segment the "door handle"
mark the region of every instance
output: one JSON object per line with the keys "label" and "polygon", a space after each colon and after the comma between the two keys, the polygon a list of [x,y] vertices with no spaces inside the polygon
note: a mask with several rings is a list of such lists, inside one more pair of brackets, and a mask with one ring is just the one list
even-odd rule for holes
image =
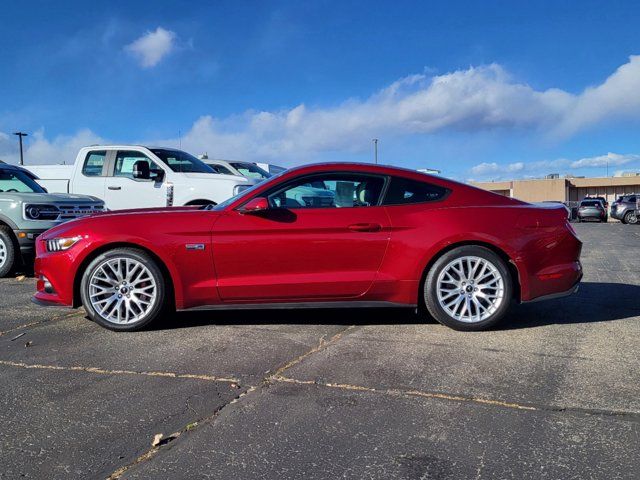
{"label": "door handle", "polygon": [[348,226],[349,230],[359,232],[378,232],[382,230],[382,225],[375,223],[358,223],[356,224],[352,224]]}
{"label": "door handle", "polygon": [[108,189],[111,190],[121,190],[122,187],[118,186],[108,186]]}

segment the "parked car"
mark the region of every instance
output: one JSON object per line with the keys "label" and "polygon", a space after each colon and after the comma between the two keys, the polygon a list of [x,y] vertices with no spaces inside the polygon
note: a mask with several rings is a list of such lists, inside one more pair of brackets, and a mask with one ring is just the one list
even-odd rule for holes
{"label": "parked car", "polygon": [[[302,306],[333,307],[340,306],[363,307],[380,306],[423,307],[438,321],[458,330],[482,330],[497,324],[513,301],[526,302],[572,294],[582,276],[581,245],[561,205],[536,206],[445,179],[409,170],[373,165],[343,163],[314,165],[292,169],[216,206],[115,212],[85,219],[51,229],[38,240],[35,272],[38,277],[35,301],[45,305],[84,306],[89,316],[100,325],[115,330],[134,330],[144,327],[170,308],[179,310]],[[322,182],[333,195],[332,204],[283,203],[283,199],[296,199],[298,187]]]}
{"label": "parked car", "polygon": [[26,263],[26,259],[34,254],[35,239],[45,231],[66,221],[102,211],[105,204],[97,198],[79,195],[49,194],[22,168],[2,163],[0,167],[0,278],[8,275],[21,263]]}
{"label": "parked car", "polygon": [[256,162],[256,165],[264,170],[268,172],[272,175],[275,175],[283,172],[287,169],[286,168],[281,166],[276,165],[262,162]]}
{"label": "parked car", "polygon": [[608,215],[609,209],[609,203],[607,199],[605,197],[601,196],[585,196],[583,200],[600,200],[602,203]]}
{"label": "parked car", "polygon": [[256,180],[234,175],[219,175],[200,160],[181,150],[130,145],[85,147],[80,150],[73,166],[44,166],[28,167],[31,171],[40,177],[39,183],[52,192],[76,193],[92,195],[104,200],[107,208],[111,210],[151,207],[217,204],[256,184]]}
{"label": "parked car", "polygon": [[611,213],[611,217],[618,220],[626,224],[638,224],[639,221],[638,216],[638,202],[639,196],[632,194],[630,195],[625,195],[621,196],[612,204]]}
{"label": "parked car", "polygon": [[247,178],[256,179],[257,181],[261,181],[271,177],[272,174],[264,170],[255,164],[250,162],[221,160],[215,159],[203,159],[203,162],[212,168],[217,173],[222,174],[242,176]]}
{"label": "parked car", "polygon": [[580,202],[578,209],[577,217],[579,222],[595,220],[602,222],[606,222],[608,218],[607,212],[605,207],[601,200],[593,199],[585,199]]}

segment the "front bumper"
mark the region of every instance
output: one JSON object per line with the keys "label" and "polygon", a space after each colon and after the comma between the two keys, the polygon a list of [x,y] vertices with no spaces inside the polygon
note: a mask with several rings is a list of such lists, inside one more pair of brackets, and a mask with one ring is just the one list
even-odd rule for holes
{"label": "front bumper", "polygon": [[19,229],[13,231],[16,238],[17,238],[21,253],[24,256],[30,256],[34,255],[35,251],[35,244],[37,237],[46,231],[48,229]]}

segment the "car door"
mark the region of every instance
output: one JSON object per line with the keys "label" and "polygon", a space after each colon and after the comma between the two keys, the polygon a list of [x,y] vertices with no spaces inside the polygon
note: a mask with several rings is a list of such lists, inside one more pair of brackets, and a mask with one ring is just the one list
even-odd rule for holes
{"label": "car door", "polygon": [[112,158],[110,162],[110,175],[106,178],[105,191],[105,204],[111,210],[153,207],[166,207],[167,197],[166,186],[163,182],[150,179],[137,179],[133,177],[133,169],[135,162],[145,162],[149,164],[149,170],[153,172],[162,170],[155,162],[142,152],[133,150],[120,150],[112,152]]}
{"label": "car door", "polygon": [[82,162],[83,162],[80,172],[75,174],[71,182],[72,188],[72,193],[94,196],[103,200],[105,199],[105,182],[108,166],[107,167],[108,150],[92,150],[87,152]]}
{"label": "car door", "polygon": [[239,209],[226,211],[215,224],[212,237],[213,253],[219,295],[223,301],[237,302],[335,299],[361,297],[373,284],[382,261],[390,238],[390,223],[384,208],[378,205],[386,178],[381,176],[347,173],[341,174],[318,174],[299,178],[266,192],[270,208],[261,212],[244,213]]}

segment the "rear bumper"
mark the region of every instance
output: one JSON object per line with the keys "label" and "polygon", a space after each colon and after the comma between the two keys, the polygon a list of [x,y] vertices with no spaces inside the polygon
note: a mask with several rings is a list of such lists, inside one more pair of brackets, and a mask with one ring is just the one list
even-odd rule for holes
{"label": "rear bumper", "polygon": [[604,212],[593,211],[589,211],[587,212],[578,212],[578,218],[583,219],[589,218],[598,219],[602,219],[607,218],[607,214]]}
{"label": "rear bumper", "polygon": [[628,208],[626,209],[616,209],[611,211],[611,217],[617,220],[623,220],[624,216],[629,210]]}
{"label": "rear bumper", "polygon": [[549,300],[566,297],[571,295],[575,293],[579,290],[579,284],[582,278],[582,274],[581,272],[578,279],[572,287],[567,290],[555,293],[552,293],[540,296],[530,300],[524,301],[521,303],[532,303],[536,302]]}

